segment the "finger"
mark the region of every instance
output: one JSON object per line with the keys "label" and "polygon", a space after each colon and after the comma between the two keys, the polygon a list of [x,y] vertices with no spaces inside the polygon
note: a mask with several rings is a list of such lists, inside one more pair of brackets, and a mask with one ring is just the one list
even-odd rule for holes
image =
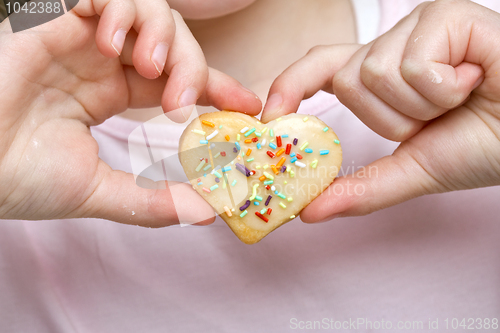
{"label": "finger", "polygon": [[[420,12],[430,3],[423,3],[407,17],[402,20],[388,32],[376,39],[367,54],[361,66],[360,71],[361,80],[366,87],[377,96],[389,105],[400,112],[410,117],[421,120],[429,120],[437,117],[448,110],[436,105],[428,100],[405,81],[401,74],[401,64],[406,46],[412,32],[418,22]],[[417,43],[419,38],[418,37],[412,42]]]}
{"label": "finger", "polygon": [[[227,75],[209,67],[209,78],[206,86],[198,101],[199,105],[213,106],[220,110],[229,110],[238,111],[252,115],[257,115],[262,110],[262,104],[259,98],[253,93],[242,86],[239,82]],[[149,80],[138,74],[132,66],[124,66],[125,73],[129,89],[129,106],[132,108],[144,108],[155,107],[161,105],[161,99],[168,78],[166,74],[155,80]],[[172,118],[171,112],[166,113]],[[178,115],[179,122],[183,121]],[[184,119],[184,114],[180,116]]]}
{"label": "finger", "polygon": [[112,170],[101,160],[99,176],[96,180],[97,185],[91,195],[79,209],[74,212],[74,216],[83,216],[97,218],[102,218],[122,223],[151,227],[162,227],[180,223],[187,224],[199,223],[208,224],[214,221],[214,214],[213,210],[204,199],[192,190],[191,186],[182,183],[178,185],[166,187],[164,182],[154,182],[144,178],[138,178],[136,183],[133,175],[118,171]]}
{"label": "finger", "polygon": [[[441,2],[437,2],[428,6],[422,11],[419,22],[411,34],[403,56],[401,71],[405,80],[431,102],[446,109],[450,109],[459,105],[482,80],[484,73],[483,69],[480,65],[485,58],[485,55],[491,53],[493,43],[484,43],[484,32],[475,25],[481,25],[488,17],[478,12],[479,6],[466,2],[460,2],[453,6],[446,6]],[[450,20],[449,17],[461,17],[461,20]],[[493,22],[495,27],[499,27],[498,22]]]}
{"label": "finger", "polygon": [[121,52],[126,35],[134,23],[136,15],[136,7],[134,1],[130,0],[96,0],[92,1],[80,1],[74,9],[73,12],[78,15],[86,17],[96,15],[100,16],[99,22],[96,33],[96,44],[100,52],[104,55],[111,58],[118,56]]}
{"label": "finger", "polygon": [[134,28],[138,34],[133,53],[133,62],[135,67],[140,74],[147,78],[152,79],[159,77],[163,71],[169,51],[173,43],[176,33],[176,23],[172,15],[170,8],[165,0],[136,0],[137,8],[137,15],[134,24]]}
{"label": "finger", "polygon": [[333,90],[339,101],[347,107],[364,123],[378,134],[390,140],[397,141],[403,141],[414,135],[425,125],[424,121],[418,120],[408,116],[398,111],[378,97],[365,86],[361,80],[360,73],[360,68],[370,48],[371,44],[367,44],[356,52],[345,66],[335,74],[332,84]]}
{"label": "finger", "polygon": [[171,111],[181,109],[183,117],[180,121],[185,121],[189,118],[192,108],[196,103],[201,94],[204,90],[208,80],[208,67],[203,52],[178,12],[173,11],[173,15],[177,28],[177,32],[165,67],[165,71],[169,77],[162,99],[162,106],[165,112]]}
{"label": "finger", "polygon": [[261,121],[267,122],[284,115],[294,112],[298,109],[300,102],[304,99],[310,97],[320,90],[332,92],[331,82],[335,73],[345,65],[355,51],[359,49],[361,45],[349,44],[350,45],[327,46],[317,46],[311,49],[306,56],[294,63],[275,79],[270,89],[267,101],[262,114]]}

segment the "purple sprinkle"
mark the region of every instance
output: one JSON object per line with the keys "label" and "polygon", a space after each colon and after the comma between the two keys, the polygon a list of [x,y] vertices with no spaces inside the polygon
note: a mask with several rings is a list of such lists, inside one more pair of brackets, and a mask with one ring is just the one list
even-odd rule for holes
{"label": "purple sprinkle", "polygon": [[233,150],[234,153],[237,153],[238,151],[236,147],[234,147]]}
{"label": "purple sprinkle", "polygon": [[298,138],[294,138],[293,143],[295,145],[297,145],[298,141]]}
{"label": "purple sprinkle", "polygon": [[284,173],[286,170],[286,166],[282,166],[281,169],[281,173]]}
{"label": "purple sprinkle", "polygon": [[217,183],[221,182],[220,181],[220,180],[217,176],[215,179],[216,184]]}
{"label": "purple sprinkle", "polygon": [[234,164],[236,165],[236,169],[248,177],[252,174],[251,173],[250,170],[243,165],[239,163]]}
{"label": "purple sprinkle", "polygon": [[268,205],[272,197],[270,194],[266,200],[265,205],[265,206],[269,206]]}
{"label": "purple sprinkle", "polygon": [[250,203],[251,203],[250,200],[247,200],[245,204],[239,208],[241,210],[239,211],[244,211],[245,209],[249,207]]}

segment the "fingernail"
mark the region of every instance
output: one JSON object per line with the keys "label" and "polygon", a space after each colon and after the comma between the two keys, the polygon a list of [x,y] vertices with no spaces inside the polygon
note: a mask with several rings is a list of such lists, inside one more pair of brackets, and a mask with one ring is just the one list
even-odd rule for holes
{"label": "fingernail", "polygon": [[254,92],[247,88],[242,85],[241,88],[246,91],[252,95],[257,99],[259,99],[259,97]]}
{"label": "fingernail", "polygon": [[178,123],[182,123],[186,122],[187,119],[183,112],[183,108],[179,108],[181,109],[176,109],[165,113],[165,114],[168,118],[174,122]]}
{"label": "fingernail", "polygon": [[167,44],[163,43],[159,43],[155,48],[152,54],[151,59],[159,75],[161,75],[163,71],[167,57],[169,47]]}
{"label": "fingernail", "polygon": [[266,114],[268,119],[269,118],[273,116],[272,115],[278,112],[281,108],[283,101],[281,94],[277,93],[273,93],[268,99],[265,106],[264,110],[264,114]]}
{"label": "fingernail", "polygon": [[196,89],[191,87],[188,87],[180,96],[178,102],[179,107],[182,108],[187,106],[196,104],[196,102],[198,98],[198,93]]}
{"label": "fingernail", "polygon": [[120,55],[122,51],[126,37],[127,33],[128,32],[123,29],[119,29],[114,35],[112,41],[111,40],[111,45],[118,55]]}
{"label": "fingernail", "polygon": [[167,117],[171,120],[178,123],[183,123],[189,119],[198,97],[197,89],[190,87],[188,87],[180,96],[178,100],[178,104],[179,108],[175,110],[170,111],[166,113]]}

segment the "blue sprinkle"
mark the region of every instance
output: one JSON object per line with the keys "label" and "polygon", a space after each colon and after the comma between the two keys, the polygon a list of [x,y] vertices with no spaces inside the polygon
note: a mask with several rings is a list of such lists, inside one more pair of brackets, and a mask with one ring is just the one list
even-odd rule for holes
{"label": "blue sprinkle", "polygon": [[310,148],[306,148],[304,151],[307,153],[311,153],[314,151]]}
{"label": "blue sprinkle", "polygon": [[280,137],[284,138],[288,138],[290,136],[288,134],[284,134]]}
{"label": "blue sprinkle", "polygon": [[204,173],[204,177],[208,176],[206,175],[208,174]]}
{"label": "blue sprinkle", "polygon": [[221,171],[226,172],[232,170],[231,166],[227,166],[221,169],[223,170]]}
{"label": "blue sprinkle", "polygon": [[199,186],[203,184],[204,183],[200,182],[197,184]]}
{"label": "blue sprinkle", "polygon": [[329,154],[329,150],[320,150],[320,155],[325,155]]}
{"label": "blue sprinkle", "polygon": [[296,156],[296,153],[294,152],[293,151],[290,155],[290,157],[292,157]]}
{"label": "blue sprinkle", "polygon": [[239,143],[237,142],[235,142],[235,144],[238,150],[241,150],[241,147]]}
{"label": "blue sprinkle", "polygon": [[256,147],[257,145],[257,149],[261,149],[261,144],[259,143],[257,143]]}
{"label": "blue sprinkle", "polygon": [[275,144],[271,142],[269,143],[269,147],[273,148],[271,149],[276,149],[277,148],[276,144]]}
{"label": "blue sprinkle", "polygon": [[293,163],[297,161],[298,160],[297,157],[293,157],[290,161],[290,163]]}
{"label": "blue sprinkle", "polygon": [[259,206],[259,202],[257,201],[255,201],[254,204],[255,206]]}
{"label": "blue sprinkle", "polygon": [[206,140],[200,140],[200,144],[208,144],[208,141]]}
{"label": "blue sprinkle", "polygon": [[279,193],[276,189],[274,193],[277,194]]}

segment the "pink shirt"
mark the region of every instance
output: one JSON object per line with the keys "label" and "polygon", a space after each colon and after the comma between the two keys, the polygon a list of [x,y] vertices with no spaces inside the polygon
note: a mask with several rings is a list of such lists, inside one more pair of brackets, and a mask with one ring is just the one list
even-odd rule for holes
{"label": "pink shirt", "polygon": [[[0,223],[0,332],[7,332],[270,332],[295,331],[317,320],[324,326],[356,322],[360,332],[368,331],[370,326],[390,322],[394,328],[401,321],[422,321],[424,327],[417,332],[427,331],[429,321],[438,321],[440,331],[444,330],[447,318],[450,326],[453,318],[498,318],[500,311],[499,283],[500,187],[495,187],[422,197],[364,217],[346,218],[316,225],[306,225],[296,219],[272,233],[259,243],[251,246],[241,243],[220,218],[209,227],[171,227],[160,229],[149,229],[93,219],[25,222],[7,220]],[[374,134],[332,96],[325,93],[320,93],[303,102],[299,112],[318,116],[334,129],[342,141],[344,156],[343,170],[347,173],[393,151],[397,145]],[[370,39],[390,28],[420,1],[379,0],[355,0],[360,39]],[[140,123],[116,117],[93,129],[93,134],[100,146],[100,156],[115,169],[132,171],[128,150],[128,136]],[[149,143],[175,153],[182,127],[148,129]],[[482,1],[499,11],[500,5],[495,1]]]}

